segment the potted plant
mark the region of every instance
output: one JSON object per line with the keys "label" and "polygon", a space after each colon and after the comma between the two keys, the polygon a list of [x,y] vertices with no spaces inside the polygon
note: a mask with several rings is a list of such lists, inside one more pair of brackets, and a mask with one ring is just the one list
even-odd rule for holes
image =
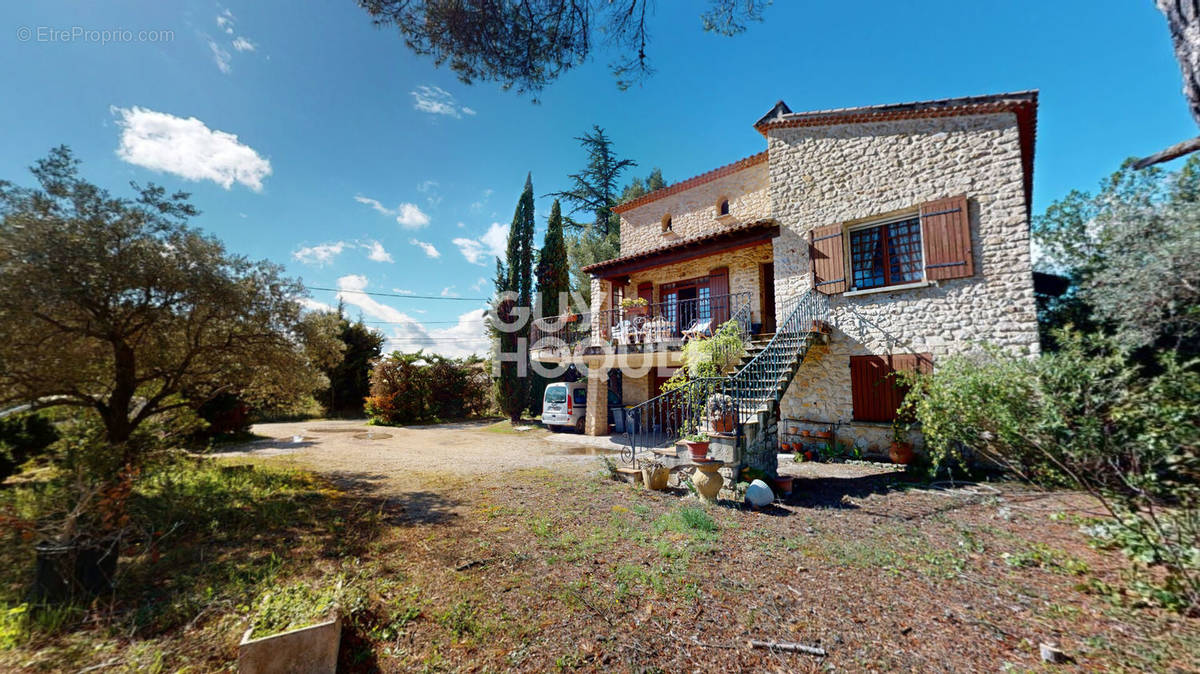
{"label": "potted plant", "polygon": [[651,462],[643,462],[641,468],[643,479],[643,483],[647,489],[661,491],[666,489],[670,473],[669,469],[661,463],[657,461]]}
{"label": "potted plant", "polygon": [[343,589],[340,579],[333,588],[315,589],[301,585],[289,586],[270,592],[263,597],[249,627],[244,633],[238,649],[238,671],[262,673],[289,672],[336,672],[341,632],[341,614],[340,605]]}
{"label": "potted plant", "polygon": [[645,298],[639,297],[628,297],[621,300],[620,305],[623,310],[628,314],[637,316],[647,314],[648,302]]}
{"label": "potted plant", "polygon": [[686,436],[683,441],[688,448],[693,461],[702,461],[707,459],[710,443],[710,438],[706,432],[701,431],[697,428],[695,432]]}
{"label": "potted plant", "polygon": [[733,398],[726,394],[715,393],[707,399],[706,410],[709,422],[713,432],[722,433],[728,433],[733,431],[734,423],[734,405]]}
{"label": "potted plant", "polygon": [[793,476],[777,475],[773,480],[776,487],[776,492],[785,497],[791,495],[793,488]]}
{"label": "potted plant", "polygon": [[892,462],[897,464],[906,465],[912,462],[914,455],[912,443],[907,440],[907,433],[910,426],[898,419],[893,424],[893,438],[889,448],[889,456]]}

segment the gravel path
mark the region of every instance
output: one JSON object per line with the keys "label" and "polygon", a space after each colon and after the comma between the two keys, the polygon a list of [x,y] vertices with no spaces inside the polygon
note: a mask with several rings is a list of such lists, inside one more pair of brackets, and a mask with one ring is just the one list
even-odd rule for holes
{"label": "gravel path", "polygon": [[552,434],[538,427],[522,432],[510,431],[505,423],[496,428],[489,420],[394,428],[367,425],[364,421],[319,420],[299,422],[260,424],[253,426],[253,433],[269,438],[227,448],[213,457],[264,459],[274,464],[294,465],[329,475],[348,486],[380,493],[407,493],[416,489],[435,488],[467,478],[494,476],[513,470],[544,468],[565,472],[583,472],[600,468],[598,456],[610,454],[609,447],[599,447],[587,437],[570,434]]}

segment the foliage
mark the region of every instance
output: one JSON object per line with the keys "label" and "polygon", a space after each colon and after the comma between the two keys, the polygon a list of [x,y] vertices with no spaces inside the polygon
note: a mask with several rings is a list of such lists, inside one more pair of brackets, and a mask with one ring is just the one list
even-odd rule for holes
{"label": "foliage", "polygon": [[722,324],[711,337],[703,337],[690,340],[684,345],[681,355],[683,364],[662,387],[663,392],[678,389],[693,379],[725,376],[746,354],[746,345],[742,335],[741,326],[735,321],[731,320]]}
{"label": "foliage", "polygon": [[135,187],[135,199],[117,198],[79,176],[77,160],[66,147],[57,147],[31,168],[40,187],[24,188],[0,181],[0,237],[6,244],[0,251],[0,403],[38,401],[38,406],[64,405],[91,408],[103,419],[108,440],[123,447],[141,423],[171,410],[198,404],[222,392],[235,392],[253,404],[267,404],[308,394],[322,383],[303,340],[298,298],[303,294],[300,283],[281,276],[280,266],[229,254],[219,241],[187,226],[187,220],[198,213],[185,192],[168,195],[160,186]]}
{"label": "foliage", "polygon": [[1052,327],[1071,322],[1091,332],[1091,322],[1110,330],[1122,346],[1133,349],[1141,347],[1174,349],[1185,359],[1200,355],[1200,156],[1193,156],[1179,172],[1168,173],[1156,168],[1137,171],[1127,165],[1103,182],[1097,195],[1075,191],[1050,206],[1044,215],[1035,219],[1033,233],[1045,257],[1044,265],[1069,276],[1075,288],[1055,303],[1044,317]]}
{"label": "foliage", "polygon": [[16,472],[26,461],[44,454],[49,446],[58,439],[58,434],[49,419],[38,413],[19,413],[0,418],[0,482]]}
{"label": "foliage", "polygon": [[376,362],[370,373],[371,388],[366,403],[366,411],[372,423],[393,425],[479,416],[488,413],[490,384],[484,359],[472,357],[457,359],[418,351],[414,353],[395,352]]}
{"label": "foliage", "polygon": [[300,582],[268,591],[258,600],[251,626],[251,638],[259,638],[315,624],[331,618],[335,610],[340,604],[344,591],[343,582],[340,578],[335,584],[324,583],[315,587],[308,582]]}
{"label": "foliage", "polygon": [[336,320],[332,333],[340,343],[338,357],[320,367],[329,382],[327,387],[317,393],[317,397],[329,414],[356,416],[362,414],[365,397],[369,394],[369,374],[372,362],[380,357],[385,339],[381,333],[365,325],[361,319],[353,322],[346,317],[343,307],[340,302],[336,312],[313,312],[309,315],[327,314]]}
{"label": "foliage", "polygon": [[568,253],[563,231],[563,223],[559,201],[556,198],[552,205],[542,246],[537,255],[536,278],[540,315],[548,317],[557,316],[571,308],[562,302],[570,286]]}
{"label": "foliage", "polygon": [[[568,70],[585,62],[599,44],[620,56],[609,65],[622,90],[649,75],[647,10],[652,8],[649,0],[624,0],[615,3],[596,0],[504,0],[499,2],[465,3],[452,0],[357,0],[376,25],[397,27],[407,46],[419,55],[431,56],[437,66],[448,64],[462,82],[470,84],[476,81],[498,82],[505,90],[515,87],[518,93],[537,93]],[[700,17],[703,30],[725,36],[742,33],[750,21],[761,21],[764,0],[711,0]]]}
{"label": "foliage", "polygon": [[626,297],[621,300],[620,305],[622,309],[629,309],[637,307],[644,307],[648,306],[648,301],[642,297]]}
{"label": "foliage", "polygon": [[1141,376],[1120,344],[1104,336],[1061,329],[1055,336],[1061,350],[1030,360],[995,351],[945,358],[933,375],[903,375],[912,388],[904,403],[920,420],[927,447],[935,464],[966,460],[971,450],[1031,481],[1048,485],[1072,485],[1086,490],[1102,501],[1117,526],[1155,550],[1155,560],[1166,569],[1166,584],[1180,589],[1181,603],[1200,610],[1200,569],[1197,542],[1200,538],[1200,415],[1200,368],[1196,362],[1179,364],[1169,353],[1162,356],[1155,376]]}
{"label": "foliage", "polygon": [[516,209],[509,233],[506,260],[497,262],[496,297],[493,304],[493,318],[490,328],[495,340],[495,361],[499,370],[494,387],[494,397],[496,404],[515,426],[529,403],[530,371],[528,357],[528,342],[530,321],[520,316],[531,307],[534,218],[533,188],[530,174],[527,179]]}

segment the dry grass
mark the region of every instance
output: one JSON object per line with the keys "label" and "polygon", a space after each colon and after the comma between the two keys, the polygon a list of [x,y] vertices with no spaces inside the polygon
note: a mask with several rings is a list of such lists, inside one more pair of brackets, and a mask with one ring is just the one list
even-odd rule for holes
{"label": "dry grass", "polygon": [[[1192,671],[1200,658],[1197,623],[1154,609],[1132,609],[1109,597],[1084,591],[1096,580],[1119,586],[1123,559],[1088,548],[1077,527],[1054,513],[1084,511],[1088,502],[1074,496],[1022,494],[1009,486],[1002,497],[963,497],[890,487],[886,480],[797,484],[804,497],[764,513],[701,505],[678,494],[646,492],[601,478],[596,471],[534,469],[503,474],[481,481],[433,473],[423,476],[426,490],[393,495],[337,493],[315,480],[303,511],[287,522],[247,515],[249,525],[211,545],[199,531],[188,543],[190,554],[148,565],[132,575],[170,598],[205,596],[198,585],[211,584],[219,601],[182,604],[177,617],[148,627],[128,615],[154,607],[153,593],[128,598],[116,611],[92,610],[85,626],[36,636],[0,655],[0,662],[9,669],[48,670],[114,662],[106,671],[211,671],[231,668],[237,637],[260,594],[271,586],[342,578],[354,591],[342,654],[343,671],[609,671],[817,670],[828,665],[845,670],[985,671],[1039,669],[1038,642],[1054,640],[1077,661],[1067,670]],[[746,649],[750,638],[801,642],[827,648],[827,658]],[[229,564],[221,576],[200,571],[216,559]]]}

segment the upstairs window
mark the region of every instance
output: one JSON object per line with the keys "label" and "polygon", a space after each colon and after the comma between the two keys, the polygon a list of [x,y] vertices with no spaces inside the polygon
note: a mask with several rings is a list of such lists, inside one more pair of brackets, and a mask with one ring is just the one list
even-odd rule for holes
{"label": "upstairs window", "polygon": [[730,211],[730,207],[728,199],[723,199],[719,202],[718,209],[718,215],[722,216],[729,215]]}
{"label": "upstairs window", "polygon": [[906,219],[854,229],[849,231],[852,279],[852,288],[859,290],[911,283],[922,280],[923,272],[921,253],[921,229],[919,216],[913,216]]}
{"label": "upstairs window", "polygon": [[661,224],[662,232],[665,233],[672,231],[672,217],[668,214],[663,217]]}

